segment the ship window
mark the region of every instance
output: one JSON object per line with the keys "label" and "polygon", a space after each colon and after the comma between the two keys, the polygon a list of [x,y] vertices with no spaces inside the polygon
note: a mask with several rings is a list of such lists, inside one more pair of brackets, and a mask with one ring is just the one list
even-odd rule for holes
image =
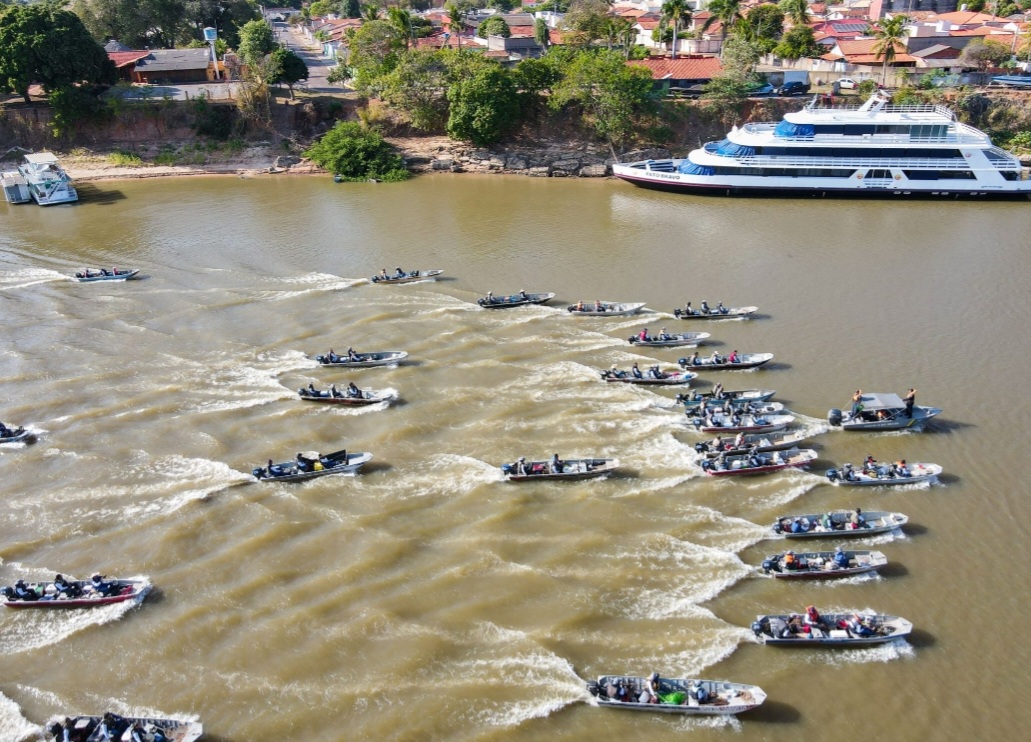
{"label": "ship window", "polygon": [[875,125],[857,124],[854,125],[848,125],[844,126],[844,134],[850,136],[856,136],[872,134],[875,132]]}
{"label": "ship window", "polygon": [[910,135],[911,139],[920,139],[939,138],[944,137],[947,133],[948,129],[948,125],[913,125],[910,130]]}

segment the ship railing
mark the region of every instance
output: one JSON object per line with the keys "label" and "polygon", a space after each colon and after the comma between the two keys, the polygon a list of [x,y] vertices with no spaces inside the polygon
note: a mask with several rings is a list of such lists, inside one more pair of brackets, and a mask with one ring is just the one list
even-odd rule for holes
{"label": "ship railing", "polygon": [[[915,158],[869,158],[857,157],[853,158],[831,157],[798,157],[767,155],[755,155],[746,157],[728,158],[745,167],[768,167],[772,168],[785,167],[880,168],[928,169],[949,170],[967,170],[971,169],[967,160],[960,158],[927,159]],[[1011,168],[999,168],[1007,171]]]}
{"label": "ship railing", "polygon": [[[929,144],[984,145],[990,141],[988,137],[982,134],[965,133],[960,135],[954,134],[949,134],[942,136],[920,136],[889,134],[873,134],[851,135],[825,134],[802,136],[776,136],[776,142],[816,142],[851,146],[866,144],[873,146],[879,144],[906,144],[910,143]],[[748,134],[761,134],[761,130],[750,129],[748,124],[744,129]],[[971,129],[970,133],[978,130]]]}

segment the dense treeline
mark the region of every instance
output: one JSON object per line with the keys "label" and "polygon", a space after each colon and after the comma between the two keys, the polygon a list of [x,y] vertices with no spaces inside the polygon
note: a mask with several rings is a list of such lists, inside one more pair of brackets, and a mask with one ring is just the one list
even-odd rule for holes
{"label": "dense treeline", "polygon": [[258,6],[254,0],[72,0],[71,8],[81,19],[93,37],[101,43],[114,39],[133,49],[181,47],[202,39],[202,30],[206,27],[216,28],[220,38],[232,49],[239,43],[239,30],[249,21],[260,18]]}

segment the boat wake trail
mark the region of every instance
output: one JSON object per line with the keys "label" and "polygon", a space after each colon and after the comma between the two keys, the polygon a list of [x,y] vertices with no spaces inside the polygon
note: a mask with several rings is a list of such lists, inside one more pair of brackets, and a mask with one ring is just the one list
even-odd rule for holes
{"label": "boat wake trail", "polygon": [[19,705],[5,695],[0,694],[0,742],[22,742],[29,739],[37,739],[40,730],[38,725],[32,723],[23,716]]}
{"label": "boat wake trail", "polygon": [[318,273],[311,273],[290,278],[280,278],[275,280],[274,284],[285,284],[291,288],[277,288],[261,291],[257,294],[258,300],[269,301],[279,301],[291,299],[312,293],[338,291],[344,290],[369,282],[364,278],[346,278],[330,274]]}
{"label": "boat wake trail", "polygon": [[49,282],[71,280],[69,276],[51,270],[31,268],[0,272],[0,291],[4,291],[18,289]]}

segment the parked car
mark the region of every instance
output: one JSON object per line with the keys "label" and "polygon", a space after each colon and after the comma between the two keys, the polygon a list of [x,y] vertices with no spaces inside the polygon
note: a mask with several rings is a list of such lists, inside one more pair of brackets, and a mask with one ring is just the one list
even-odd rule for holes
{"label": "parked car", "polygon": [[784,96],[803,95],[809,92],[810,86],[808,83],[800,81],[791,81],[793,82],[788,82],[776,89],[776,94],[780,96]]}
{"label": "parked car", "polygon": [[748,94],[751,96],[768,96],[773,94],[775,89],[773,85],[768,83],[765,83],[757,87]]}
{"label": "parked car", "polygon": [[[832,84],[837,84],[839,88],[843,90],[848,89],[857,89],[864,80],[857,80],[852,78],[844,77],[837,80]],[[880,83],[876,83],[876,87],[879,89],[883,89],[883,87]]]}

